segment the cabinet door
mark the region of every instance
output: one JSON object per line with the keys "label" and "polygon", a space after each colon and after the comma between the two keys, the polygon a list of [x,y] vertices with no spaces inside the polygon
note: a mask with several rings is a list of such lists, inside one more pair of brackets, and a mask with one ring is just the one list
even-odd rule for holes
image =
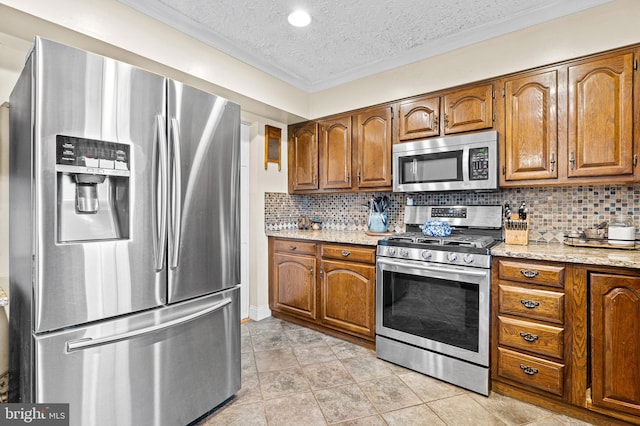
{"label": "cabinet door", "polygon": [[568,144],[569,177],[625,175],[633,172],[633,53],[628,53],[592,61],[569,67],[568,74],[569,93]]}
{"label": "cabinet door", "polygon": [[493,84],[487,84],[478,86],[461,89],[447,93],[444,97],[444,118],[445,122],[444,129],[444,134],[451,134],[469,131],[487,129],[493,126]]}
{"label": "cabinet door", "polygon": [[505,180],[549,179],[557,178],[558,174],[556,165],[558,140],[557,97],[557,70],[519,77],[506,81],[505,86]]}
{"label": "cabinet door", "polygon": [[327,121],[322,122],[320,126],[321,131],[320,144],[320,187],[324,189],[351,189],[351,166],[352,162],[351,135],[351,115],[346,116]]}
{"label": "cabinet door", "polygon": [[375,266],[348,262],[330,261],[322,260],[321,265],[321,319],[323,323],[347,332],[374,337],[375,270]]}
{"label": "cabinet door", "polygon": [[294,130],[291,138],[288,150],[289,190],[288,192],[318,189],[318,154],[317,123],[309,123]]}
{"label": "cabinet door", "polygon": [[399,104],[399,140],[404,141],[435,136],[440,134],[439,124],[440,106],[440,97],[436,97],[420,98],[416,100],[405,101]]}
{"label": "cabinet door", "polygon": [[592,358],[591,362],[592,388],[592,399],[594,405],[613,409],[640,416],[640,277],[634,277],[606,274],[591,273],[589,277],[591,289],[591,336]]}
{"label": "cabinet door", "polygon": [[299,316],[304,318],[315,319],[317,311],[316,306],[316,258],[309,256],[302,256],[280,253],[274,253],[274,289],[274,308],[278,310]]}
{"label": "cabinet door", "polygon": [[355,116],[355,120],[357,124],[357,152],[358,188],[391,189],[391,178],[392,112],[391,107],[379,107],[365,110]]}

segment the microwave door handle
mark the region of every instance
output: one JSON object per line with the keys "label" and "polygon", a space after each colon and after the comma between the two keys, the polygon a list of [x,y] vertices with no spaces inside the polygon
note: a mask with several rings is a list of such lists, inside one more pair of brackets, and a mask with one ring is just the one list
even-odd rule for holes
{"label": "microwave door handle", "polygon": [[169,265],[171,269],[177,268],[179,263],[179,256],[181,237],[181,226],[182,204],[181,194],[182,188],[181,180],[180,134],[179,121],[175,118],[171,118],[171,143],[172,141],[171,164],[172,179],[171,186],[171,218],[170,225],[172,230],[171,235],[172,240],[171,251],[169,261]]}
{"label": "microwave door handle", "polygon": [[470,149],[467,148],[463,149],[462,163],[463,181],[463,182],[467,183],[471,181],[470,180],[469,169],[471,165],[469,163],[469,150]]}
{"label": "microwave door handle", "polygon": [[412,162],[412,166],[413,182],[416,182],[417,180],[417,159],[415,158],[413,158]]}

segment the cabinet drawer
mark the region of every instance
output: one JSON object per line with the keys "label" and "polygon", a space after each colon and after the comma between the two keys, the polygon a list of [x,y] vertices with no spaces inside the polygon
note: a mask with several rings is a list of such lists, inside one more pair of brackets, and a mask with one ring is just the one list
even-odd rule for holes
{"label": "cabinet drawer", "polygon": [[562,328],[529,322],[500,316],[498,318],[499,344],[521,349],[539,354],[562,359],[564,347],[564,329]]}
{"label": "cabinet drawer", "polygon": [[502,348],[498,348],[498,375],[538,389],[562,396],[563,392],[563,381],[564,365],[529,356]]}
{"label": "cabinet drawer", "polygon": [[316,243],[310,242],[306,242],[294,240],[275,240],[274,245],[274,250],[280,252],[293,253],[300,254],[315,255]]}
{"label": "cabinet drawer", "polygon": [[565,266],[558,266],[526,262],[519,262],[500,260],[498,262],[499,266],[498,270],[500,279],[558,287],[564,287]]}
{"label": "cabinet drawer", "polygon": [[499,312],[517,315],[529,318],[563,324],[564,320],[564,293],[503,285],[499,285]]}
{"label": "cabinet drawer", "polygon": [[322,257],[329,259],[336,259],[375,264],[375,248],[363,248],[350,246],[334,245],[322,245]]}

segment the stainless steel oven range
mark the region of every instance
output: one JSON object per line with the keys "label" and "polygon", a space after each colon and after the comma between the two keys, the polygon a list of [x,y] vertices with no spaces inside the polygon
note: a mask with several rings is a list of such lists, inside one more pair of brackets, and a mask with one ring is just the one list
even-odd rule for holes
{"label": "stainless steel oven range", "polygon": [[[379,241],[377,248],[376,305],[376,349],[378,357],[487,396],[489,389],[490,272],[490,248],[502,239],[502,206],[405,206],[405,221],[407,233],[390,236]],[[425,237],[419,227],[428,220],[445,220],[455,229],[449,237]]]}

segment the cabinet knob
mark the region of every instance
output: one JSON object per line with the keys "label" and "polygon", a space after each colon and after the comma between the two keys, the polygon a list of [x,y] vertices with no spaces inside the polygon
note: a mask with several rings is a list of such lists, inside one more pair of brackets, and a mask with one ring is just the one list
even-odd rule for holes
{"label": "cabinet knob", "polygon": [[521,273],[524,277],[532,279],[539,275],[539,271],[535,271],[526,269],[523,269],[519,271],[521,272]]}
{"label": "cabinet knob", "polygon": [[341,253],[343,257],[348,257],[350,255],[350,251],[346,250],[342,250],[342,252]]}
{"label": "cabinet knob", "polygon": [[289,249],[292,250],[296,250],[297,248],[297,246],[293,245],[289,245]]}
{"label": "cabinet knob", "polygon": [[533,343],[534,342],[537,340],[538,340],[539,336],[526,332],[520,332],[519,334],[525,341]]}
{"label": "cabinet knob", "polygon": [[526,366],[522,364],[520,364],[520,367],[523,372],[528,375],[534,375],[538,373],[538,369],[528,366]]}
{"label": "cabinet knob", "polygon": [[533,309],[539,306],[540,304],[539,302],[530,300],[522,299],[521,299],[520,303],[525,307],[528,309]]}
{"label": "cabinet knob", "polygon": [[313,275],[313,267],[310,267],[309,270],[310,274]]}
{"label": "cabinet knob", "polygon": [[319,271],[320,276],[322,276],[324,272],[322,266]]}
{"label": "cabinet knob", "polygon": [[555,153],[551,153],[550,156],[550,171],[553,172],[555,168],[555,162],[556,164],[555,157]]}

